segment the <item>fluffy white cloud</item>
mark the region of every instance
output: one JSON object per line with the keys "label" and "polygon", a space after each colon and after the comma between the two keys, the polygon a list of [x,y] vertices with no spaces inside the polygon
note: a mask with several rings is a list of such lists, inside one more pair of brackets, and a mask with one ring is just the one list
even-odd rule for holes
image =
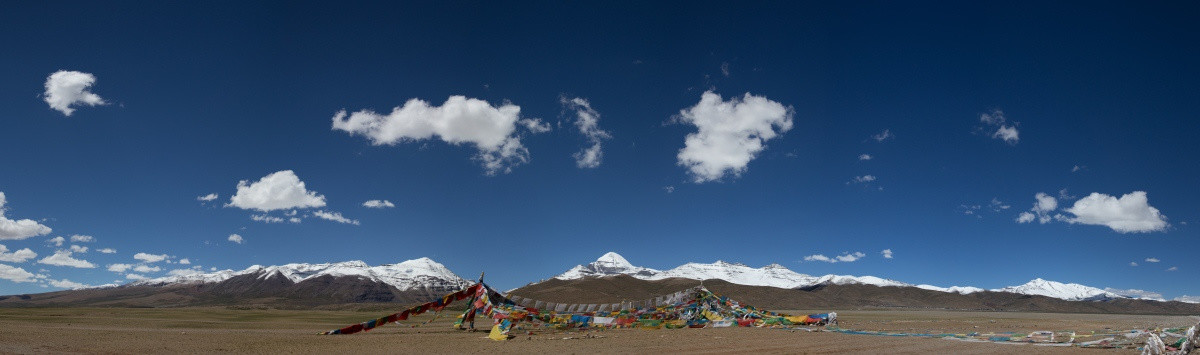
{"label": "fluffy white cloud", "polygon": [[89,248],[85,246],[73,245],[75,244],[71,245],[69,249],[74,253],[87,253],[89,249]]}
{"label": "fluffy white cloud", "polygon": [[396,206],[393,203],[387,200],[370,200],[361,204],[365,207],[372,208],[392,208]]}
{"label": "fluffy white cloud", "polygon": [[313,216],[323,219],[333,221],[340,223],[358,225],[361,223],[357,220],[354,220],[346,218],[339,212],[327,211],[318,210],[313,212]]}
{"label": "fluffy white cloud", "polygon": [[157,272],[161,270],[161,268],[157,266],[139,265],[136,266],[132,268],[135,272],[146,273]]}
{"label": "fluffy white cloud", "polygon": [[579,168],[595,168],[600,165],[603,157],[602,146],[603,140],[611,139],[611,134],[599,128],[598,123],[600,116],[599,112],[592,108],[586,99],[580,98],[567,99],[566,97],[560,97],[560,102],[566,109],[573,110],[576,116],[575,125],[581,134],[586,137],[591,146],[578,152],[573,155]]}
{"label": "fluffy white cloud", "polygon": [[69,238],[71,242],[79,242],[81,243],[94,242],[95,238],[91,236],[85,235],[73,235]]}
{"label": "fluffy white cloud", "polygon": [[251,220],[267,223],[281,223],[285,221],[282,217],[271,216],[266,214],[260,215],[251,215]]}
{"label": "fluffy white cloud", "polygon": [[511,172],[512,167],[529,162],[529,152],[522,144],[517,129],[519,125],[534,133],[544,132],[550,128],[538,119],[520,119],[520,106],[507,103],[496,108],[484,100],[466,98],[462,96],[451,96],[440,106],[431,106],[428,102],[414,98],[406,102],[403,107],[395,107],[390,114],[382,115],[367,109],[348,114],[345,110],[337,112],[332,119],[332,129],[366,137],[375,145],[390,145],[436,138],[453,145],[470,144],[478,151],[474,158],[480,161],[488,175]]}
{"label": "fluffy white cloud", "polygon": [[1021,212],[1016,220],[1019,223],[1032,223],[1035,219],[1042,224],[1049,223],[1052,219],[1050,213],[1057,209],[1058,203],[1056,198],[1045,193],[1041,192],[1035,194],[1035,201],[1029,212]]}
{"label": "fluffy white cloud", "polygon": [[230,203],[226,205],[245,209],[266,212],[276,210],[298,208],[321,207],[326,206],[325,197],[307,189],[304,182],[300,180],[292,170],[283,170],[268,175],[253,183],[243,180],[238,183],[236,194],[230,198]]}
{"label": "fluffy white cloud", "polygon": [[669,185],[663,187],[664,191],[669,194],[674,192],[676,188],[674,187],[676,186]]}
{"label": "fluffy white cloud", "polygon": [[1019,123],[1014,122],[1013,125],[1007,125],[1007,120],[1002,111],[997,109],[989,113],[984,113],[980,115],[980,121],[984,126],[980,130],[990,131],[989,135],[993,138],[1000,139],[1010,144],[1015,144],[1019,142],[1019,132],[1016,127]]}
{"label": "fluffy white cloud", "polygon": [[1165,270],[1168,271],[1177,271],[1179,267],[1173,266]]}
{"label": "fluffy white cloud", "polygon": [[996,198],[993,198],[990,202],[990,206],[994,212],[1000,212],[1000,211],[1009,209],[1011,206],[1004,203]]}
{"label": "fluffy white cloud", "polygon": [[65,242],[66,240],[63,236],[59,236],[46,240],[47,245],[53,245],[57,247],[61,247]]}
{"label": "fluffy white cloud", "polygon": [[72,252],[68,250],[58,250],[52,255],[39,260],[38,263],[60,266],[67,266],[79,268],[95,268],[95,265],[85,260],[72,258]]}
{"label": "fluffy white cloud", "polygon": [[698,132],[687,135],[684,148],[680,150],[677,156],[678,165],[687,167],[694,182],[699,183],[719,180],[728,175],[737,177],[747,170],[747,165],[766,147],[764,143],[791,129],[793,112],[792,108],[766,98],[746,93],[742,99],[735,98],[725,101],[716,93],[706,91],[697,105],[680,111],[677,121],[697,126]]}
{"label": "fluffy white cloud", "polygon": [[874,158],[871,155],[867,154],[862,154],[857,158],[860,160],[870,160]]}
{"label": "fluffy white cloud", "polygon": [[165,254],[157,255],[140,252],[134,255],[134,259],[142,261],[148,263],[153,263],[162,261],[166,260],[170,257]]}
{"label": "fluffy white cloud", "polygon": [[1095,192],[1075,202],[1073,206],[1064,210],[1076,216],[1064,219],[1071,224],[1103,225],[1121,233],[1163,231],[1169,226],[1164,215],[1160,214],[1159,210],[1149,205],[1146,191],[1134,191],[1119,198]]}
{"label": "fluffy white cloud", "polygon": [[0,264],[0,279],[3,279],[18,283],[25,282],[35,282],[36,280],[35,275],[21,268],[4,264]]}
{"label": "fluffy white cloud", "polygon": [[1151,258],[1146,258],[1144,261],[1152,263],[1156,263],[1160,262],[1160,260],[1156,258],[1150,257]]}
{"label": "fluffy white cloud", "polygon": [[51,228],[29,219],[14,220],[8,219],[5,215],[7,211],[6,204],[6,197],[4,192],[0,192],[0,240],[20,240],[32,237],[45,235],[51,233]]}
{"label": "fluffy white cloud", "polygon": [[110,248],[103,248],[97,250],[98,252],[106,254],[112,254],[118,252],[114,249]]}
{"label": "fluffy white cloud", "polygon": [[863,176],[857,176],[853,178],[851,182],[856,183],[863,183],[872,182],[877,180],[877,177],[876,177],[872,175],[865,175]]}
{"label": "fluffy white cloud", "polygon": [[826,256],[822,254],[817,254],[804,257],[804,261],[819,261],[831,263],[844,262],[853,262],[858,260],[866,256],[866,254],[861,252],[856,252],[852,253],[846,252],[848,253],[831,258]]}
{"label": "fluffy white cloud", "polygon": [[101,97],[88,90],[96,81],[95,76],[89,73],[61,70],[50,75],[45,82],[44,100],[52,109],[57,110],[69,117],[74,111],[71,105],[87,105],[91,106],[102,105],[106,103]]}
{"label": "fluffy white cloud", "polygon": [[78,289],[90,287],[88,285],[76,282],[70,281],[69,279],[55,280],[52,279],[48,281],[51,286],[59,288],[74,289]]}
{"label": "fluffy white cloud", "polygon": [[183,258],[183,259],[178,260],[179,264],[186,265],[190,265],[191,263],[189,259],[187,258]]}
{"label": "fluffy white cloud", "polygon": [[196,199],[199,201],[204,201],[204,202],[216,200],[219,196],[218,194],[214,193],[210,193],[210,194],[199,196]]}
{"label": "fluffy white cloud", "polygon": [[131,273],[125,275],[126,279],[135,280],[135,281],[148,279],[147,277],[139,274],[135,274]]}
{"label": "fluffy white cloud", "polygon": [[893,139],[895,136],[890,131],[890,129],[886,129],[878,134],[872,136],[871,139],[873,139],[877,141],[878,142],[883,142],[889,139]]}
{"label": "fluffy white cloud", "polygon": [[1129,265],[1134,267],[1139,266],[1137,262],[1130,262]]}
{"label": "fluffy white cloud", "polygon": [[891,259],[893,258],[893,254],[892,250],[888,249],[884,249],[881,253],[885,259]]}
{"label": "fluffy white cloud", "polygon": [[8,262],[21,263],[37,257],[37,254],[28,248],[21,249],[10,253],[8,248],[4,245],[0,244],[0,261]]}
{"label": "fluffy white cloud", "polygon": [[134,266],[130,264],[124,264],[118,263],[116,264],[111,264],[107,266],[107,270],[113,272],[119,273],[123,273],[132,268]]}
{"label": "fluffy white cloud", "polygon": [[226,239],[229,241],[239,244],[243,244],[244,240],[243,237],[237,234],[232,234]]}

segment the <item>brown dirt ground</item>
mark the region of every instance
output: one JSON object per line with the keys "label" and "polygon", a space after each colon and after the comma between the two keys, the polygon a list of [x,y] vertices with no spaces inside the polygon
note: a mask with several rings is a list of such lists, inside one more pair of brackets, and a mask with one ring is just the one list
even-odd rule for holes
{"label": "brown dirt ground", "polygon": [[[130,308],[40,308],[36,309],[0,309],[0,353],[464,353],[468,352],[527,353],[856,353],[1088,353],[1095,354],[1134,353],[1134,350],[1047,347],[1021,344],[972,343],[932,338],[872,336],[756,328],[653,330],[627,329],[584,332],[522,332],[509,342],[486,340],[486,332],[465,332],[449,329],[455,315],[449,311],[433,322],[416,327],[410,326],[433,319],[431,315],[422,315],[401,325],[387,324],[369,332],[350,335],[322,336],[319,332],[382,316],[381,312],[328,311],[234,310],[223,308],[134,309]],[[929,311],[840,311],[841,327],[849,329],[922,333],[1017,332],[1073,330],[1079,332],[1194,325],[1197,317]]]}

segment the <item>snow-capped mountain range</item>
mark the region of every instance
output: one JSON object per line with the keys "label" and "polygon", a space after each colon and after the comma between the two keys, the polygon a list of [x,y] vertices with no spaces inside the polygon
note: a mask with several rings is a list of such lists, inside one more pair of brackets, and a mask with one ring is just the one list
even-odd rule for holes
{"label": "snow-capped mountain range", "polygon": [[[802,288],[825,284],[847,285],[856,284],[890,287],[913,287],[934,291],[964,294],[987,291],[982,288],[967,286],[940,287],[926,284],[917,285],[871,276],[834,275],[814,276],[798,273],[778,264],[772,264],[757,269],[743,264],[720,261],[711,264],[689,263],[665,271],[635,266],[617,253],[608,252],[592,263],[577,266],[553,278],[563,280],[572,280],[587,277],[609,276],[622,274],[645,280],[658,280],[670,278],[680,278],[697,280],[718,279],[735,284],[784,288]],[[1166,301],[1160,297],[1155,298],[1137,294],[1122,294],[1079,284],[1050,281],[1037,278],[1025,284],[989,290],[995,292],[1004,292],[1028,295],[1038,295],[1073,301],[1129,298]]]}
{"label": "snow-capped mountain range", "polygon": [[[697,280],[720,279],[735,284],[793,289],[832,284],[837,285],[859,284],[886,287],[911,287],[940,292],[967,294],[986,291],[1045,296],[1069,301],[1117,299],[1137,299],[1165,301],[1160,295],[1137,290],[1102,289],[1078,284],[1049,281],[1038,278],[1022,285],[989,290],[967,286],[942,287],[923,284],[917,285],[871,276],[833,275],[814,276],[798,273],[778,264],[755,268],[743,264],[718,261],[711,263],[687,263],[666,271],[636,266],[617,253],[609,252],[590,263],[576,266],[553,278],[563,280],[620,275],[625,275],[644,280],[657,280],[676,278]],[[170,276],[133,282],[129,286],[157,286],[222,282],[238,276],[251,275],[260,280],[282,277],[296,283],[324,276],[357,278],[391,285],[400,291],[421,290],[437,291],[458,289],[472,283],[455,274],[443,265],[429,258],[420,258],[393,264],[370,266],[361,261],[316,264],[296,263],[273,266],[255,265],[240,271],[226,270],[205,273],[200,271],[178,273]],[[1184,302],[1199,303],[1189,299],[1177,299]]]}
{"label": "snow-capped mountain range", "polygon": [[443,265],[425,257],[394,264],[370,266],[361,261],[354,261],[314,264],[296,263],[274,266],[255,265],[241,271],[225,270],[207,273],[199,271],[140,281],[129,284],[135,286],[142,285],[151,286],[200,283],[218,283],[242,275],[255,275],[259,279],[268,279],[274,277],[284,277],[295,283],[327,275],[335,277],[356,277],[390,285],[402,291],[421,289],[450,289],[468,286],[470,282],[456,275]]}

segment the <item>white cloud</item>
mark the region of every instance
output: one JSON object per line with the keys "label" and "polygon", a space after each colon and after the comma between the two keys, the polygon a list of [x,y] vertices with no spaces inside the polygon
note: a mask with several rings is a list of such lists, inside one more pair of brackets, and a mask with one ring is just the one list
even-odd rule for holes
{"label": "white cloud", "polygon": [[808,256],[804,257],[805,262],[806,261],[818,261],[831,262],[836,262],[836,260],[830,258],[822,254],[815,254]]}
{"label": "white cloud", "polygon": [[[854,262],[866,256],[866,253],[858,252],[851,253],[847,252],[842,255],[831,258],[821,254],[817,254],[804,257],[804,261],[819,261],[831,263],[844,262]],[[890,254],[884,254],[889,256]]]}
{"label": "white cloud", "polygon": [[243,237],[237,234],[232,234],[226,239],[229,241],[239,244],[243,244],[244,240]]}
{"label": "white cloud", "polygon": [[361,204],[365,207],[372,208],[392,208],[396,206],[393,203],[387,200],[370,200]]}
{"label": "white cloud", "polygon": [[863,161],[867,160],[871,160],[874,158],[869,154],[861,154],[858,158],[859,160],[863,160]]}
{"label": "white cloud", "polygon": [[179,260],[179,264],[188,265],[192,264],[188,258],[184,258]]}
{"label": "white cloud", "polygon": [[16,267],[4,264],[0,264],[0,279],[3,279],[18,283],[25,282],[35,282],[36,280],[35,275],[19,267]]}
{"label": "white cloud", "polygon": [[118,252],[114,249],[110,248],[103,248],[97,250],[98,252],[106,254],[112,254]]}
{"label": "white cloud", "polygon": [[216,199],[220,196],[218,194],[214,193],[210,193],[210,194],[199,196],[196,199],[199,201],[204,201],[204,202],[217,200]]}
{"label": "white cloud", "polygon": [[884,249],[881,253],[885,259],[892,259],[893,257],[893,253],[891,249]]}
{"label": "white cloud", "polygon": [[361,223],[357,220],[353,220],[346,218],[339,212],[327,211],[320,210],[312,212],[314,216],[323,219],[337,222],[347,224],[359,225]]}
{"label": "white cloud", "polygon": [[664,191],[669,194],[674,192],[676,188],[674,187],[676,186],[669,185],[663,187]]}
{"label": "white cloud", "polygon": [[66,240],[63,236],[59,236],[46,240],[46,242],[48,245],[52,244],[57,247],[61,247],[65,242]]}
{"label": "white cloud", "polygon": [[1074,224],[1103,225],[1121,233],[1164,231],[1169,225],[1166,221],[1166,217],[1160,214],[1159,210],[1149,205],[1146,191],[1134,191],[1119,198],[1095,192],[1075,202],[1073,206],[1064,210],[1076,216],[1072,218],[1064,218],[1068,222]]}
{"label": "white cloud", "polygon": [[1011,125],[1007,125],[1007,120],[1001,110],[996,109],[989,113],[984,113],[980,115],[980,122],[986,126],[980,129],[987,131],[996,130],[988,134],[993,138],[1000,139],[1010,144],[1015,144],[1019,142],[1019,132],[1016,127],[1019,123],[1015,122]]}
{"label": "white cloud", "polygon": [[1173,266],[1165,270],[1168,271],[1177,271],[1179,267]]}
{"label": "white cloud", "polygon": [[747,165],[766,147],[764,143],[791,129],[793,112],[792,108],[766,98],[747,93],[740,99],[735,97],[726,102],[716,93],[706,91],[697,105],[680,111],[680,115],[676,119],[680,122],[695,125],[699,131],[687,135],[684,146],[677,155],[678,165],[687,167],[694,182],[699,183],[719,180],[728,175],[738,177],[747,170]]}
{"label": "white cloud", "polygon": [[289,224],[290,223],[295,223],[293,224],[300,223],[301,223],[301,218],[297,217],[292,217],[288,219]]}
{"label": "white cloud", "polygon": [[1019,223],[1028,223],[1032,222],[1036,219],[1041,224],[1049,223],[1052,219],[1050,213],[1057,209],[1058,203],[1056,198],[1043,192],[1035,193],[1035,201],[1029,212],[1024,212],[1020,213],[1016,221]]}
{"label": "white cloud", "polygon": [[896,136],[890,132],[890,129],[886,129],[884,130],[878,134],[871,136],[871,140],[872,138],[878,142],[883,142],[889,139],[892,139]]}
{"label": "white cloud", "polygon": [[727,62],[723,62],[720,67],[721,72],[724,77],[728,77],[731,75],[730,70],[730,64]]}
{"label": "white cloud", "polygon": [[0,244],[0,261],[7,262],[21,263],[37,257],[37,254],[28,248],[21,249],[10,253],[8,248],[4,245]]}
{"label": "white cloud", "polygon": [[520,106],[507,103],[496,108],[484,100],[466,98],[462,96],[450,96],[440,107],[432,106],[427,102],[416,98],[408,100],[403,107],[395,107],[390,114],[382,115],[369,110],[363,110],[348,114],[345,110],[337,112],[332,119],[332,129],[367,137],[373,145],[391,145],[437,138],[454,145],[471,144],[478,152],[473,158],[480,161],[488,175],[511,172],[512,167],[529,162],[529,152],[523,145],[517,132],[518,124],[533,133],[539,133],[550,127],[537,119],[520,119]]}
{"label": "white cloud", "polygon": [[157,266],[139,265],[138,265],[133,268],[134,272],[146,273],[157,272],[161,270],[161,268]]}
{"label": "white cloud", "polygon": [[282,217],[271,216],[266,214],[260,215],[251,215],[251,220],[267,223],[281,223],[285,221]]}
{"label": "white cloud", "polygon": [[95,238],[91,236],[85,235],[73,235],[69,238],[71,242],[79,242],[81,243],[94,242]]}
{"label": "white cloud", "polygon": [[1145,262],[1156,263],[1160,262],[1160,260],[1156,258],[1150,257],[1151,258],[1147,258],[1144,260]]}
{"label": "white cloud", "polygon": [[93,106],[107,104],[101,97],[88,90],[96,81],[95,76],[89,73],[61,70],[49,75],[45,83],[44,101],[53,109],[59,111],[68,117],[74,112],[73,105],[86,105]]}
{"label": "white cloud", "polygon": [[321,207],[326,206],[325,197],[307,189],[304,182],[300,180],[292,170],[283,170],[268,175],[253,183],[243,180],[238,183],[236,194],[230,198],[230,203],[226,205],[245,209],[266,212],[276,210],[298,208]]}
{"label": "white cloud", "polygon": [[1139,266],[1137,262],[1130,262],[1129,265],[1133,267]]}
{"label": "white cloud", "polygon": [[872,175],[865,175],[863,176],[857,176],[853,178],[851,182],[854,183],[863,183],[872,182],[877,180],[877,177],[876,177]]}
{"label": "white cloud", "polygon": [[1077,172],[1086,168],[1085,166],[1075,165],[1071,170],[1072,173]]}
{"label": "white cloud", "polygon": [[60,288],[73,289],[79,289],[89,287],[88,285],[76,282],[70,281],[69,279],[55,280],[51,280],[48,281],[51,286]]}
{"label": "white cloud", "polygon": [[107,266],[107,270],[113,272],[119,273],[123,273],[132,268],[134,266],[130,264],[124,264],[118,263],[116,264],[111,264]]}
{"label": "white cloud", "polygon": [[125,275],[126,279],[135,280],[145,280],[149,278],[147,277],[139,274],[135,274],[131,273]]}
{"label": "white cloud", "polygon": [[157,255],[140,252],[135,254],[133,258],[137,260],[140,260],[147,263],[153,263],[163,261],[169,259],[169,256],[165,254]]}
{"label": "white cloud", "polygon": [[1011,206],[1004,203],[996,198],[993,198],[990,203],[990,205],[994,212],[1000,212],[1000,211],[1009,209]]}
{"label": "white cloud", "polygon": [[72,244],[69,248],[73,253],[87,253],[89,249],[89,248],[85,246],[81,246]]}
{"label": "white cloud", "polygon": [[67,266],[79,268],[95,268],[95,265],[85,260],[72,258],[72,252],[68,250],[58,250],[52,255],[39,260],[38,263],[60,266]]}
{"label": "white cloud", "polygon": [[1127,297],[1144,299],[1165,300],[1162,294],[1157,292],[1135,289],[1125,289],[1105,288],[1104,291]]}
{"label": "white cloud", "polygon": [[603,155],[602,148],[602,142],[607,139],[611,139],[611,134],[599,128],[598,123],[600,117],[600,113],[591,107],[588,100],[581,98],[568,99],[564,96],[560,98],[560,103],[567,109],[572,110],[576,113],[575,125],[581,134],[585,136],[591,146],[578,152],[573,155],[579,168],[597,168],[601,163]]}
{"label": "white cloud", "polygon": [[0,192],[0,240],[22,240],[32,237],[45,235],[51,233],[52,229],[33,220],[29,219],[14,220],[8,219],[5,215],[7,211],[6,204],[6,197],[4,192]]}

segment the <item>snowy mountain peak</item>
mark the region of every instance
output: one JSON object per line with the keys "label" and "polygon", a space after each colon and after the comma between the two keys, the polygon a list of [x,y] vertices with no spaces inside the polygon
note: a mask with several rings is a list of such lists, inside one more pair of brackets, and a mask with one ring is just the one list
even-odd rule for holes
{"label": "snowy mountain peak", "polygon": [[634,268],[634,266],[630,263],[622,256],[614,252],[608,252],[597,259],[594,263],[604,265],[610,268]]}
{"label": "snowy mountain peak", "polygon": [[1023,285],[1007,287],[993,290],[999,292],[1008,292],[1029,295],[1038,295],[1067,300],[1099,300],[1121,298],[1127,298],[1127,297],[1110,292],[1098,288],[1072,283],[1064,283],[1037,278]]}
{"label": "snowy mountain peak", "polygon": [[593,262],[586,265],[578,265],[564,273],[555,277],[556,279],[565,280],[569,280],[578,279],[586,277],[596,277],[618,275],[630,275],[636,277],[644,277],[660,273],[659,270],[652,269],[634,266],[623,257],[615,252],[608,252]]}
{"label": "snowy mountain peak", "polygon": [[208,273],[197,272],[180,273],[165,277],[134,282],[129,285],[149,285],[154,286],[180,284],[209,283],[221,282],[241,275],[252,275],[256,278],[265,280],[281,276],[295,283],[323,276],[344,277],[355,277],[384,283],[393,286],[402,291],[417,289],[433,289],[452,288],[468,285],[468,281],[456,275],[443,265],[425,257],[417,259],[404,261],[396,264],[388,264],[372,267],[362,261],[311,264],[305,263],[296,263],[269,266],[255,265],[241,271],[225,270]]}

